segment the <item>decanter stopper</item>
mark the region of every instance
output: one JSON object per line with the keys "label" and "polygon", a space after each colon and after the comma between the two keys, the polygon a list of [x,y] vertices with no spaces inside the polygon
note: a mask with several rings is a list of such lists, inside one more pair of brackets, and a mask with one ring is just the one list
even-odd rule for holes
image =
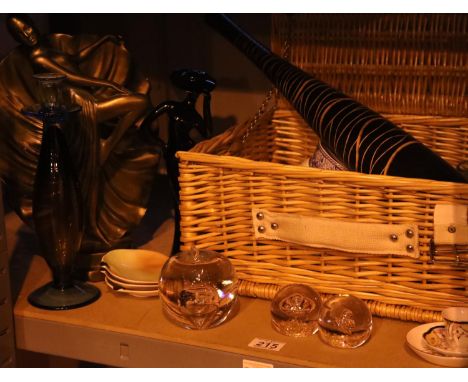
{"label": "decanter stopper", "polygon": [[65,99],[64,94],[63,83],[67,76],[61,74],[55,73],[42,73],[40,74],[35,74],[33,77],[37,80],[38,86],[38,91],[39,101],[42,109],[48,110],[52,110],[63,109],[65,106]]}

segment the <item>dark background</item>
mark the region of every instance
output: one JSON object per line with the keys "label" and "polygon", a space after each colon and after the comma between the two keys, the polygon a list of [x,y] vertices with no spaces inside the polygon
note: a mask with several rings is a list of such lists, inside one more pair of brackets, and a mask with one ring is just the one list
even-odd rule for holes
{"label": "dark background", "polygon": [[[166,99],[180,99],[181,94],[173,88],[169,81],[170,72],[179,68],[193,68],[205,70],[218,81],[212,97],[212,109],[215,131],[219,132],[230,126],[242,122],[254,114],[271,86],[269,82],[259,70],[241,53],[205,24],[204,14],[143,14],[30,14],[41,33],[92,34],[100,35],[113,34],[123,36],[126,45],[138,69],[151,80],[152,86],[151,98],[154,105]],[[270,14],[234,14],[229,16],[261,42],[269,47],[270,41]],[[18,44],[9,35],[4,22],[6,15],[0,16],[0,59]]]}

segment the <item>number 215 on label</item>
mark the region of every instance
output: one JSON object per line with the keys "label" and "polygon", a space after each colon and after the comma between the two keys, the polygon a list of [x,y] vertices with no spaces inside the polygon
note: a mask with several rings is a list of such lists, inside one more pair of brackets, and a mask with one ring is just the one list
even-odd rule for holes
{"label": "number 215 on label", "polygon": [[248,346],[254,348],[268,350],[274,351],[278,351],[286,344],[284,343],[271,340],[255,338],[250,342]]}

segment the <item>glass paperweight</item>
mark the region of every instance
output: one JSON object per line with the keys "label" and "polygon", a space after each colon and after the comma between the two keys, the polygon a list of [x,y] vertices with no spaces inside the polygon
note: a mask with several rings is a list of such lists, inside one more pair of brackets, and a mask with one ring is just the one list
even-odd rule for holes
{"label": "glass paperweight", "polygon": [[237,281],[234,268],[227,258],[215,252],[206,250],[199,250],[194,247],[189,251],[180,252],[167,260],[162,269],[159,284],[159,291],[164,312],[171,322],[188,329],[206,329],[214,327],[225,321],[232,313],[237,301]]}
{"label": "glass paperweight", "polygon": [[321,299],[319,294],[312,288],[308,286],[300,284],[291,284],[280,289],[276,294],[272,301],[271,305],[272,325],[275,330],[284,335],[296,337],[303,337],[310,336],[316,333],[318,329],[317,319],[321,305]]}
{"label": "glass paperweight", "polygon": [[330,297],[324,302],[320,311],[318,323],[320,329],[319,331],[321,339],[326,343],[334,347],[341,348],[355,348],[363,344],[369,339],[372,329],[372,316],[366,304],[360,299],[351,295],[340,295]]}

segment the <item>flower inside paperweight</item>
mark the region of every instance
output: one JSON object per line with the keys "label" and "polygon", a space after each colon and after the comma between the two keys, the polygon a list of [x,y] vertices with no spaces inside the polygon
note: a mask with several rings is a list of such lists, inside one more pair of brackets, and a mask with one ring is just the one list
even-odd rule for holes
{"label": "flower inside paperweight", "polygon": [[233,313],[237,300],[237,280],[234,268],[228,258],[214,251],[202,250],[192,247],[191,251],[183,251],[169,258],[162,268],[159,284],[159,291],[164,312],[171,322],[188,329],[206,329],[214,327],[222,323]]}
{"label": "flower inside paperweight", "polygon": [[366,304],[360,299],[351,295],[330,296],[323,304],[318,318],[320,338],[326,343],[334,347],[341,348],[355,348],[362,345],[369,339],[372,329],[372,316]]}
{"label": "flower inside paperweight", "polygon": [[284,335],[296,337],[303,337],[310,336],[316,333],[318,328],[317,321],[319,312],[321,305],[321,299],[319,294],[312,288],[306,285],[300,284],[290,284],[280,289],[272,300],[271,307],[272,325],[275,330]]}

